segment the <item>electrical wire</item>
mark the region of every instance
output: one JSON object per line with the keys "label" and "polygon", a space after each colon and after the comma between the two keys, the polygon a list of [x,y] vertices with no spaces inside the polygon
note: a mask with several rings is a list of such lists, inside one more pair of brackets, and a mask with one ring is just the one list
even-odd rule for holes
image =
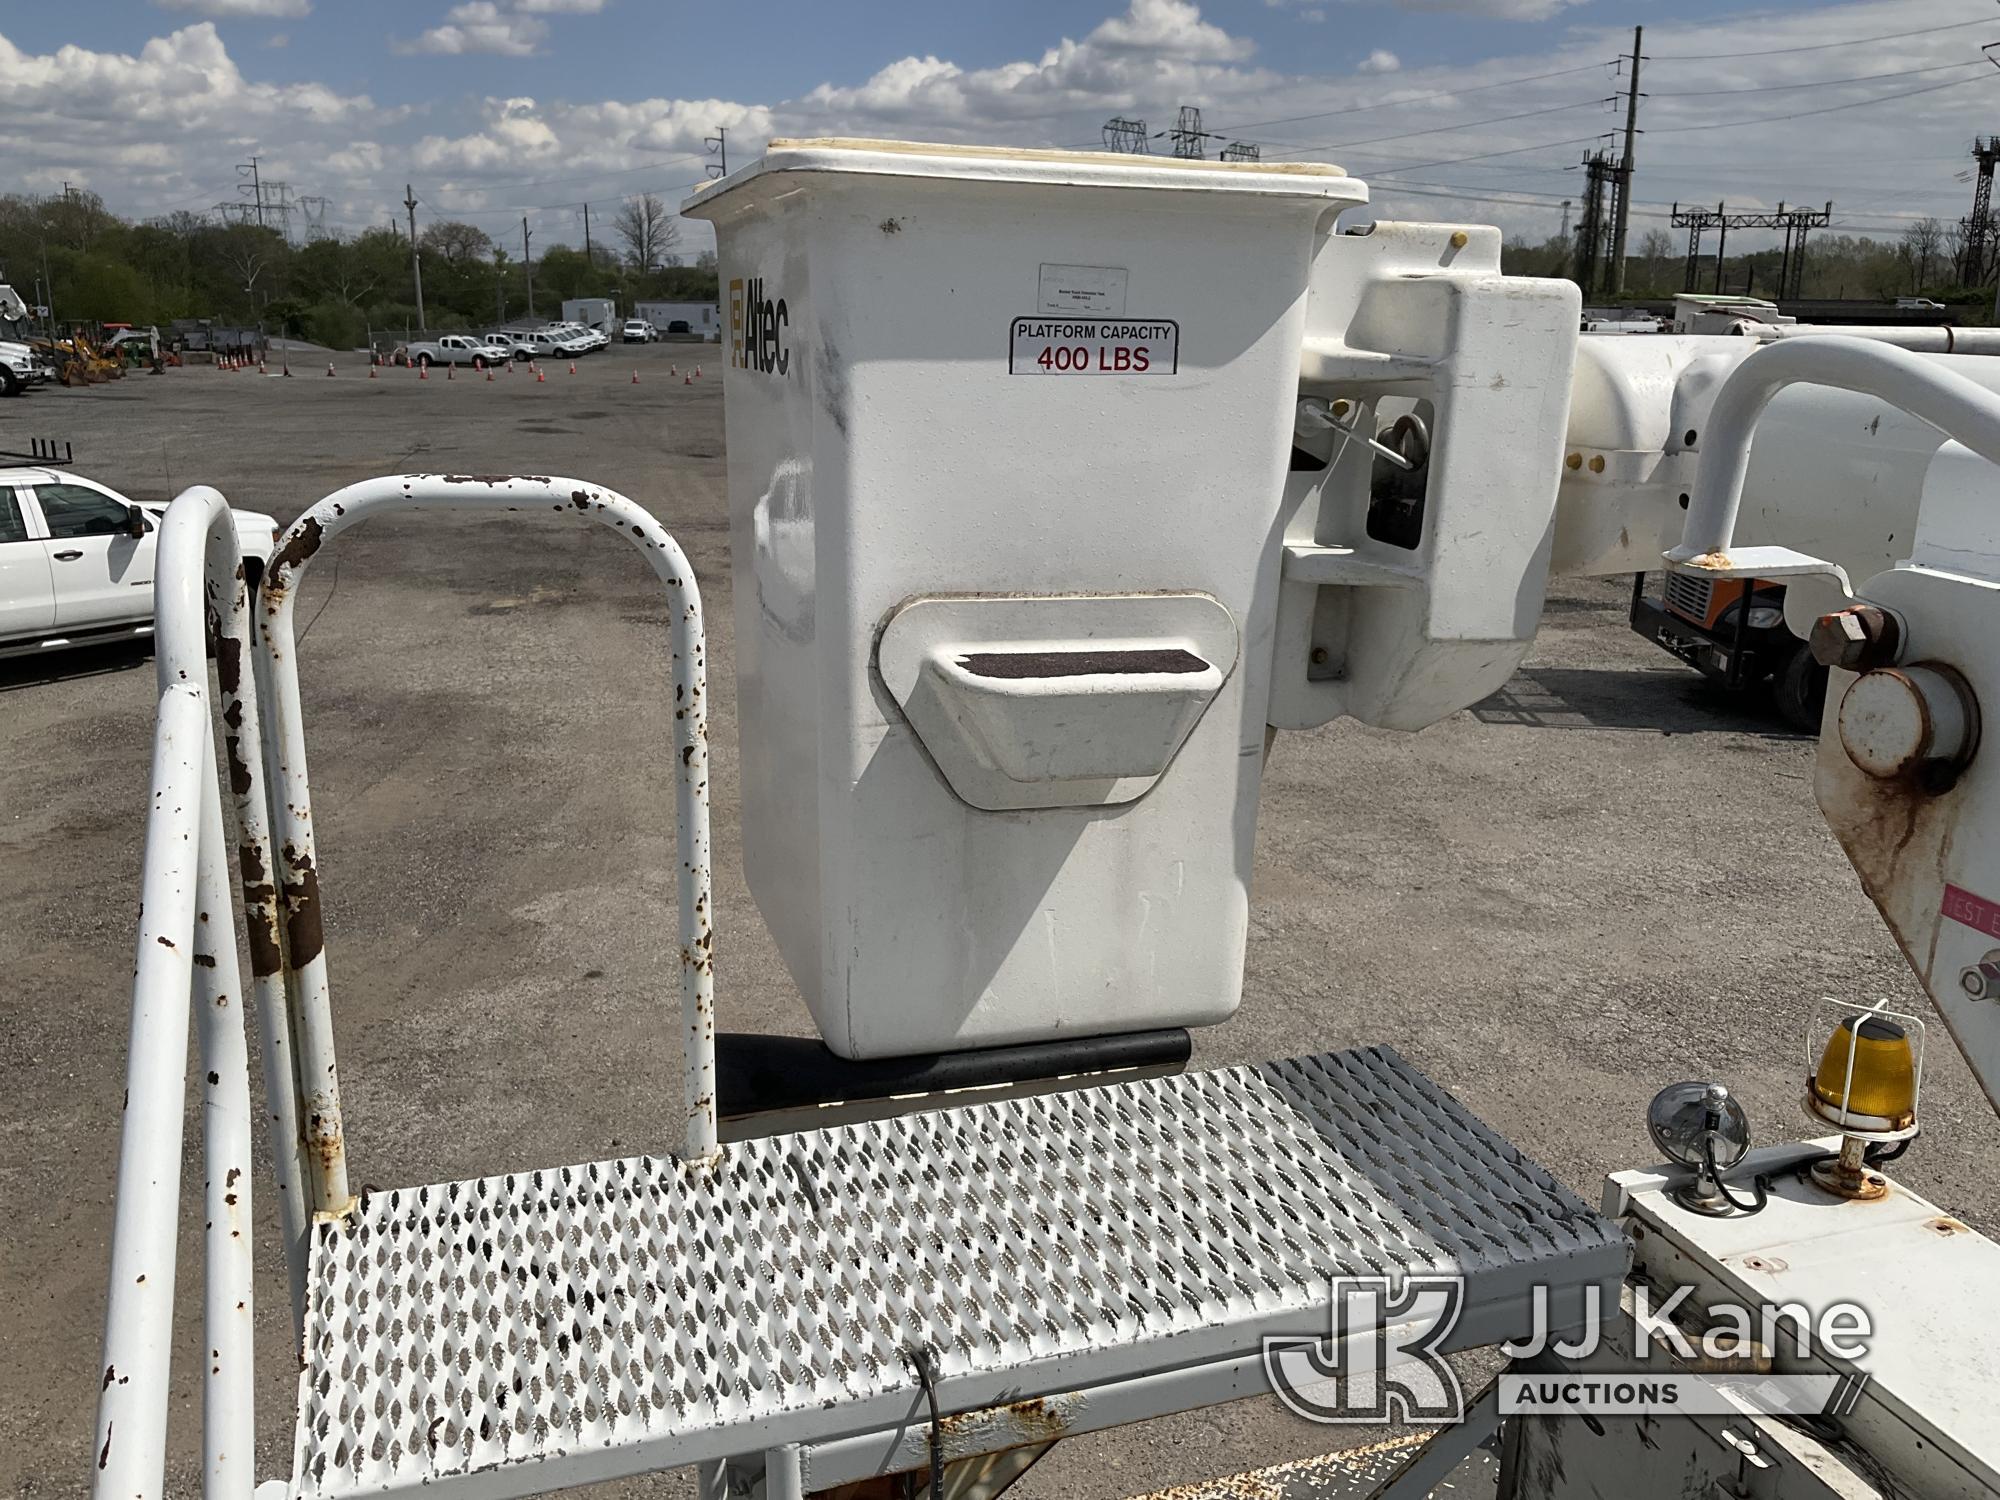
{"label": "electrical wire", "polygon": [[925,1346],[911,1346],[904,1351],[905,1357],[915,1370],[928,1404],[929,1494],[931,1500],[943,1500],[943,1459],[940,1411],[936,1388],[936,1375],[931,1351]]}
{"label": "electrical wire", "polygon": [[1751,1215],[1762,1211],[1768,1202],[1769,1179],[1766,1174],[1759,1174],[1752,1179],[1752,1199],[1747,1203],[1737,1198],[1722,1175],[1716,1163],[1713,1132],[1704,1132],[1702,1151],[1704,1165],[1708,1175],[1727,1204],[1742,1214]]}
{"label": "electrical wire", "polygon": [[1991,65],[1983,57],[1963,61],[1920,68],[1834,79],[1816,79],[1802,82],[1723,89],[1649,91],[1642,93],[1642,98],[1654,99],[1707,97],[1766,93],[1811,88],[1834,87],[1861,82],[1914,76],[1967,68],[1985,68]]}
{"label": "electrical wire", "polygon": [[1733,60],[1737,58],[1780,55],[1833,49],[1932,34],[1993,23],[1994,17],[1978,19],[1932,27],[1867,37],[1793,47],[1705,54],[1645,54],[1644,60],[1650,62]]}
{"label": "electrical wire", "polygon": [[1966,79],[1955,80],[1918,89],[1900,91],[1867,99],[1785,114],[1680,126],[1649,127],[1647,133],[1651,136],[1706,131],[1780,122],[1811,117],[1913,97],[1962,86],[1970,83],[1987,81],[1989,75],[1982,74]]}
{"label": "electrical wire", "polygon": [[1424,162],[1395,164],[1390,169],[1371,173],[1374,177],[1391,178],[1398,172],[1424,170],[1434,167],[1481,161],[1503,156],[1514,155],[1568,145],[1584,144],[1605,139],[1610,132],[1601,132],[1589,136],[1566,139],[1457,157]]}
{"label": "electrical wire", "polygon": [[1280,143],[1259,143],[1280,145],[1279,156],[1325,151],[1345,151],[1355,147],[1476,128],[1481,126],[1556,113],[1591,106],[1601,106],[1608,101],[1603,98],[1592,98],[1494,117],[1443,125],[1422,130],[1410,131],[1346,142],[1317,145],[1284,146]]}
{"label": "electrical wire", "polygon": [[1441,98],[1457,97],[1524,83],[1571,75],[1615,65],[1617,59],[1605,59],[1578,66],[1530,75],[1459,89],[1449,89],[1395,99],[1356,105],[1312,114],[1219,127],[1215,134],[1240,137],[1252,130],[1413,104]]}
{"label": "electrical wire", "polygon": [[[630,175],[637,172],[648,171],[686,161],[702,159],[704,153],[688,153],[678,156],[645,163],[629,168],[613,169],[571,177],[551,179],[502,181],[484,185],[493,190],[502,190],[564,184],[596,180],[607,177]],[[450,211],[450,205],[434,204],[426,205]]]}

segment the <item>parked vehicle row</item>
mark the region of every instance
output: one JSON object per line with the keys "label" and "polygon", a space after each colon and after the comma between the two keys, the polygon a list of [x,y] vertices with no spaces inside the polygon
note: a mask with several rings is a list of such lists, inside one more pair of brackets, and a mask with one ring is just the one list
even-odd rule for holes
{"label": "parked vehicle row", "polygon": [[469,366],[477,370],[514,361],[542,358],[575,358],[609,346],[610,337],[599,330],[575,323],[552,323],[536,330],[502,329],[484,334],[449,334],[404,344],[396,352],[393,362],[427,368],[436,365]]}
{"label": "parked vehicle row", "polygon": [[[149,636],[153,628],[153,581],[157,531],[165,506],[135,503],[108,487],[68,471],[38,467],[0,468],[0,658],[32,654],[47,650]],[[266,564],[280,532],[276,520],[267,514],[238,510],[231,513],[253,586]]]}
{"label": "parked vehicle row", "polygon": [[510,348],[517,359],[561,357],[574,358],[607,347],[610,341],[602,332],[576,323],[552,323],[535,330],[506,329],[497,331],[489,337]]}
{"label": "parked vehicle row", "polygon": [[434,365],[460,366],[467,365],[480,371],[491,365],[504,364],[515,357],[512,349],[490,337],[474,335],[444,335],[435,339],[414,341],[404,346],[402,362],[428,369]]}

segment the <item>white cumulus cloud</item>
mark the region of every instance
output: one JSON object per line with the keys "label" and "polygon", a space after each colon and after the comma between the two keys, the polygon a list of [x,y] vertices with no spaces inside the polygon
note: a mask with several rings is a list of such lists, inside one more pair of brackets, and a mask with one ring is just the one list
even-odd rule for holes
{"label": "white cumulus cloud", "polygon": [[312,9],[311,0],[152,0],[157,7],[219,19],[250,18],[276,18],[293,19],[305,17]]}
{"label": "white cumulus cloud", "polygon": [[[0,37],[0,125],[15,183],[34,193],[82,182],[121,212],[142,216],[236,197],[233,164],[257,152],[268,178],[335,201],[328,222],[378,223],[411,181],[432,212],[466,216],[490,228],[530,212],[540,244],[577,239],[576,202],[610,213],[619,197],[648,190],[676,200],[715,162],[704,141],[725,130],[731,166],[752,161],[774,135],[854,135],[1051,147],[1095,146],[1110,115],[1142,120],[1157,134],[1184,104],[1200,107],[1208,131],[1260,145],[1265,158],[1335,161],[1370,181],[1380,216],[1493,222],[1536,239],[1553,232],[1584,152],[1615,141],[1622,117],[1603,102],[1622,85],[1609,64],[1632,43],[1624,26],[1574,24],[1471,61],[1427,64],[1399,34],[1399,59],[1362,34],[1338,74],[1297,74],[1185,0],[1098,0],[1100,8],[1074,36],[1044,34],[1010,59],[970,64],[941,49],[880,59],[782,97],[620,97],[643,76],[613,68],[537,83],[535,97],[468,98],[461,83],[416,106],[387,109],[322,82],[264,83],[248,77],[207,21],[188,25],[128,53],[73,45],[34,54]],[[1954,224],[1968,211],[1966,120],[2000,98],[2000,84],[1964,31],[1937,32],[1937,0],[1808,0],[1800,9],[1649,23],[1634,233],[1666,228],[1671,202],[1836,202],[1833,232],[1891,237],[1926,214]],[[517,0],[434,0],[423,13],[473,51],[471,29],[546,24]],[[1402,5],[1522,5],[1553,0],[1395,0]],[[1849,76],[1941,69],[1879,83]],[[1350,25],[1365,13],[1357,0],[1338,13]]]}
{"label": "white cumulus cloud", "polygon": [[395,43],[400,52],[451,55],[478,53],[517,57],[533,55],[549,32],[546,23],[534,17],[503,11],[494,0],[467,0],[447,12],[444,24],[428,29],[412,40]]}

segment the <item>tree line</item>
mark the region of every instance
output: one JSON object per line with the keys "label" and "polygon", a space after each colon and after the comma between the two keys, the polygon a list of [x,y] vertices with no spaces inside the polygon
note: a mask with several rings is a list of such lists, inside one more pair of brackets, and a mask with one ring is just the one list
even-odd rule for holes
{"label": "tree line", "polygon": [[[1964,285],[1964,227],[1931,218],[1913,222],[1896,240],[1824,232],[1808,237],[1800,295],[1805,298],[1892,301],[1897,297],[1922,296],[1951,305],[1964,305],[1966,321],[1985,321],[1995,296],[1989,272],[1978,285]],[[1624,301],[1664,301],[1686,288],[1686,243],[1662,229],[1647,230],[1628,259]],[[1694,291],[1774,296],[1784,255],[1780,245],[1725,256],[1718,288],[1713,233],[1705,238],[1692,287]],[[1573,276],[1577,257],[1575,237],[1558,235],[1535,244],[1520,236],[1509,240],[1503,248],[1503,268],[1514,275]]]}
{"label": "tree line", "polygon": [[[60,196],[0,195],[0,278],[32,303],[40,299],[63,325],[117,322],[164,328],[175,319],[207,319],[226,326],[254,326],[341,349],[401,337],[418,326],[410,242],[405,234],[386,226],[294,245],[274,228],[183,211],[136,223],[108,211],[96,193],[71,191]],[[433,330],[484,327],[526,316],[531,286],[535,314],[553,317],[565,298],[615,296],[623,310],[639,299],[714,300],[718,291],[713,252],[682,258],[677,220],[657,196],[644,195],[626,202],[606,223],[611,243],[593,241],[587,250],[560,243],[539,250],[528,265],[476,224],[443,218],[418,228],[425,324]]]}

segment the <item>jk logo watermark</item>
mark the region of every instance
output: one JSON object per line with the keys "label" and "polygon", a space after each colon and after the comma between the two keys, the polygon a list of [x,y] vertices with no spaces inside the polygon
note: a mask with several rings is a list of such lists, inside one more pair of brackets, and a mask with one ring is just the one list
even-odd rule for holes
{"label": "jk logo watermark", "polygon": [[[1698,1333],[1683,1325],[1693,1314],[1690,1287],[1677,1288],[1656,1304],[1650,1287],[1638,1285],[1629,1308],[1594,1286],[1561,1298],[1570,1315],[1557,1321],[1547,1287],[1533,1288],[1527,1336],[1499,1346],[1508,1358],[1532,1362],[1498,1377],[1498,1409],[1502,1415],[1708,1414],[1846,1415],[1863,1400],[1869,1377],[1854,1365],[1864,1358],[1873,1323],[1865,1309],[1849,1302],[1813,1309],[1799,1303],[1701,1306]],[[1456,1276],[1336,1277],[1331,1282],[1326,1336],[1266,1336],[1261,1358],[1273,1391],[1288,1409],[1317,1423],[1451,1423],[1464,1420],[1463,1388],[1441,1352],[1464,1310],[1465,1288]],[[1606,1348],[1607,1317],[1627,1334]]]}
{"label": "jk logo watermark", "polygon": [[1412,1275],[1392,1280],[1385,1276],[1333,1278],[1326,1338],[1266,1337],[1262,1342],[1263,1364],[1274,1392],[1290,1410],[1316,1423],[1443,1423],[1463,1420],[1463,1392],[1455,1374],[1439,1351],[1458,1321],[1464,1301],[1464,1283],[1457,1277]]}

